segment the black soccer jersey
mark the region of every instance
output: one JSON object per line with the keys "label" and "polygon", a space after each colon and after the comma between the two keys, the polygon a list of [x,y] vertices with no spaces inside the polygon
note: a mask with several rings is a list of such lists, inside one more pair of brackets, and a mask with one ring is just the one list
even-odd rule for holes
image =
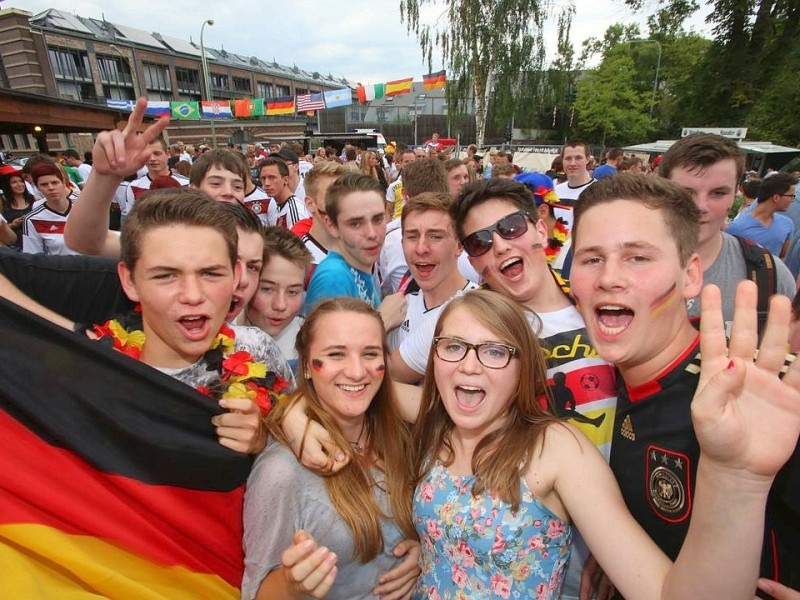
{"label": "black soccer jersey", "polygon": [[[700,367],[699,336],[660,376],[645,384],[630,389],[618,375],[618,400],[613,435],[610,463],[629,511],[658,546],[673,560],[677,557],[688,529],[694,495],[697,464],[700,452],[692,424],[690,406],[699,381]],[[800,466],[796,452],[777,477],[768,501],[761,571],[762,576],[796,587],[800,570]]]}

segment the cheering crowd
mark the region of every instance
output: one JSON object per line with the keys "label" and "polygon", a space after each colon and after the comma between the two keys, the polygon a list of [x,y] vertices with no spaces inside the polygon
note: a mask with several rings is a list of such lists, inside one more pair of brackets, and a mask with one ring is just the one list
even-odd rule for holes
{"label": "cheering crowd", "polygon": [[[396,145],[389,158],[351,148],[302,158],[291,148],[210,149],[195,156],[186,178],[172,171],[184,159],[160,137],[167,119],[141,128],[144,100],[140,100],[125,129],[98,134],[89,175],[74,188],[60,166],[43,156],[4,176],[0,295],[8,301],[99,346],[101,352],[126,354],[124,368],[155,370],[198,391],[197,400],[219,405],[208,430],[225,449],[254,458],[241,504],[241,598],[590,598],[748,598],[757,592],[790,599],[800,587],[800,369],[788,351],[796,284],[783,262],[766,248],[723,231],[744,171],[744,159],[735,142],[700,133],[675,143],[656,165],[658,173],[614,172],[625,158],[610,154],[601,178],[591,176],[588,145],[578,140],[566,142],[557,174],[517,173],[505,152],[484,168],[476,147],[463,159],[449,157],[436,136],[416,151]],[[40,596],[53,597],[90,587],[70,577]],[[141,581],[141,597],[174,597]],[[794,192],[790,186],[758,199],[757,206]],[[117,598],[113,581],[99,595]]]}

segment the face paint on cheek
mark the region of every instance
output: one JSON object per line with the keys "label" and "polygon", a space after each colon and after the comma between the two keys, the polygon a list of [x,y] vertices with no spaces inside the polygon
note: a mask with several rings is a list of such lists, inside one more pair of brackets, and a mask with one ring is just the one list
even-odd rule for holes
{"label": "face paint on cheek", "polygon": [[318,359],[312,359],[311,363],[312,367],[312,368],[315,372],[319,372],[322,370],[323,366],[323,361],[322,361]]}
{"label": "face paint on cheek", "polygon": [[380,364],[375,367],[375,371],[379,373],[384,373],[386,369],[385,364]]}
{"label": "face paint on cheek", "polygon": [[658,314],[666,307],[674,301],[677,296],[677,284],[673,283],[671,287],[665,292],[659,296],[652,302],[650,307],[652,316],[656,316]]}

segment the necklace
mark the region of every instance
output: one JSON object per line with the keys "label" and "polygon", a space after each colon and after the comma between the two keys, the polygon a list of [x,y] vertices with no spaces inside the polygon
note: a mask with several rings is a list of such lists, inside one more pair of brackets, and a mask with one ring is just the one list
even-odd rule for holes
{"label": "necklace", "polygon": [[360,444],[361,439],[365,431],[366,419],[364,419],[362,423],[362,427],[356,440],[354,441],[348,441],[352,447],[355,452],[360,455],[364,453],[364,448]]}
{"label": "necklace", "polygon": [[[235,351],[235,331],[223,323],[210,348],[202,357],[209,371],[217,371],[219,377],[217,381],[209,386],[196,386],[198,391],[215,400],[222,398],[248,398],[257,404],[263,416],[267,415],[273,405],[283,397],[282,392],[289,387],[289,382],[273,371],[269,371],[266,364],[256,361],[248,351]],[[145,342],[141,313],[141,309],[138,305],[126,317],[110,320],[102,325],[95,325],[93,330],[98,339],[106,338],[112,340],[113,348],[139,361]]]}

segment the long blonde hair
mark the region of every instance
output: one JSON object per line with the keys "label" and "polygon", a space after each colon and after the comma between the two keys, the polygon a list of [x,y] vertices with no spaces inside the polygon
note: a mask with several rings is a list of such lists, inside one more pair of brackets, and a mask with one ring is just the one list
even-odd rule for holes
{"label": "long blonde hair", "polygon": [[[272,410],[267,421],[272,436],[289,446],[280,426],[284,415],[300,398],[306,398],[308,405],[307,411],[309,419],[317,421],[327,430],[335,444],[349,456],[349,463],[335,474],[325,478],[326,490],[336,510],[354,535],[354,558],[363,564],[371,560],[384,550],[381,523],[381,517],[392,519],[406,538],[417,539],[411,516],[411,489],[413,477],[407,455],[411,443],[409,425],[403,422],[396,408],[391,382],[386,374],[365,415],[366,445],[363,456],[375,456],[375,463],[365,463],[363,457],[356,454],[336,422],[326,411],[319,399],[308,371],[310,345],[316,333],[317,325],[322,318],[335,313],[350,312],[371,317],[379,324],[382,337],[384,361],[387,355],[385,330],[380,315],[371,307],[362,301],[351,297],[339,297],[326,300],[317,305],[301,327],[296,339],[296,348],[298,352],[298,389],[288,401]],[[370,471],[371,466],[382,469],[385,475],[386,489],[391,515],[384,515],[375,498],[373,489],[376,484]]]}
{"label": "long blonde hair", "polygon": [[[519,379],[508,409],[509,419],[501,427],[485,436],[476,447],[471,463],[476,479],[471,493],[478,495],[488,490],[517,510],[520,500],[520,479],[532,460],[531,450],[550,424],[559,421],[542,408],[540,398],[546,394],[546,366],[543,352],[521,308],[512,301],[497,293],[487,290],[475,290],[452,300],[443,311],[436,326],[434,336],[440,335],[443,325],[456,308],[465,308],[484,326],[497,335],[499,340],[516,348],[520,367]],[[446,465],[451,465],[455,458],[451,440],[454,423],[446,411],[434,378],[435,352],[432,348],[429,356],[422,395],[419,417],[412,432],[414,471],[417,475],[415,486],[422,481],[437,459]]]}
{"label": "long blonde hair", "polygon": [[370,158],[378,158],[374,152],[370,151],[365,151],[361,157],[360,169],[361,173],[369,176],[376,180],[380,180],[377,170],[378,166],[380,164],[380,160],[377,166],[370,166]]}

